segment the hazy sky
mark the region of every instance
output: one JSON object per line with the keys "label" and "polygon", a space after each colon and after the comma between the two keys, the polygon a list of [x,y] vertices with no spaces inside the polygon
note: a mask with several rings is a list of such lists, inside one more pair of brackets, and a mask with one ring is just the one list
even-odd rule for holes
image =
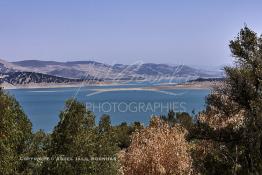
{"label": "hazy sky", "polygon": [[219,65],[231,62],[230,53],[228,46],[229,40],[236,36],[240,29],[245,23],[259,34],[262,33],[262,0],[255,1],[251,0],[242,1],[240,0],[221,0],[217,1],[205,0],[118,0],[41,0],[0,0],[0,58],[10,61],[30,59],[65,61],[76,60],[95,60],[110,63],[124,63],[129,64],[137,61],[161,63],[201,65]]}

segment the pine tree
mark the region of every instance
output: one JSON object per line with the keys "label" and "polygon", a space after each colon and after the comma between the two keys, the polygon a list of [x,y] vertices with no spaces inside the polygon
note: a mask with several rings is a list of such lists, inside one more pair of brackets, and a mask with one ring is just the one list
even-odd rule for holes
{"label": "pine tree", "polygon": [[215,172],[235,174],[262,174],[262,36],[258,37],[257,34],[245,26],[236,38],[230,42],[230,47],[232,54],[235,59],[235,67],[225,67],[226,79],[224,85],[217,87],[211,95],[207,99],[207,110],[199,116],[199,129],[195,133],[195,138],[199,138],[202,140],[212,140],[211,144],[213,148],[204,163],[209,172]]}

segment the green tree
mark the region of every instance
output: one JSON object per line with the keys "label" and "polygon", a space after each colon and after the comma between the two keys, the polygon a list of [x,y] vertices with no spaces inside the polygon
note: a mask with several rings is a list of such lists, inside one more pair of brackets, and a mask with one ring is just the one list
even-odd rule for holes
{"label": "green tree", "polygon": [[118,149],[116,139],[117,141],[117,135],[115,130],[113,126],[111,126],[111,121],[110,116],[106,115],[103,115],[100,119],[99,124],[97,128],[98,133],[97,134],[96,144],[97,144],[95,152],[97,158],[113,159],[114,160],[104,161],[97,161],[96,164],[96,173],[94,174],[102,174],[100,175],[107,174],[117,174],[117,172],[118,166],[117,168],[116,153],[120,150]]}
{"label": "green tree", "polygon": [[98,128],[100,133],[107,133],[112,132],[111,120],[109,115],[103,115],[100,119]]}
{"label": "green tree", "polygon": [[183,127],[189,131],[190,131],[193,126],[193,122],[192,115],[191,117],[188,113],[184,112],[180,112],[182,113],[176,113],[176,116],[175,123],[182,125]]}
{"label": "green tree", "polygon": [[188,113],[184,112],[177,112],[177,113],[172,110],[170,110],[167,115],[168,116],[161,116],[160,118],[165,121],[167,122],[170,127],[175,126],[173,125],[178,124],[182,125],[185,129],[190,130],[193,126],[193,122],[192,115],[191,117]]}
{"label": "green tree", "polygon": [[119,125],[114,127],[115,131],[117,136],[116,135],[116,140],[117,144],[120,149],[125,149],[129,147],[131,142],[131,136],[133,133],[134,132],[143,129],[143,127],[140,122],[135,122],[130,125],[129,125],[125,122],[124,122]]}
{"label": "green tree", "polygon": [[[95,171],[94,170],[91,162],[77,162],[74,160],[70,160],[76,157],[86,157],[90,158],[94,153],[95,145],[94,146],[95,133],[94,129],[95,125],[94,118],[93,114],[90,111],[86,110],[85,105],[81,103],[74,100],[68,100],[66,103],[65,110],[60,113],[60,120],[58,124],[51,135],[51,142],[49,150],[48,155],[52,160],[51,162],[47,162],[43,170],[43,174],[59,174],[63,173],[70,174],[82,174],[85,172]],[[88,130],[90,132],[85,132]]]}
{"label": "green tree", "polygon": [[[230,41],[230,47],[232,54],[235,59],[235,67],[225,67],[226,79],[224,85],[217,87],[211,95],[207,99],[207,109],[199,118],[199,129],[195,133],[196,138],[207,140],[213,140],[213,144],[216,154],[210,152],[208,160],[205,163],[210,172],[219,172],[223,171],[232,174],[262,174],[262,37],[257,36],[257,34],[245,26],[234,40]],[[210,160],[212,164],[223,165],[223,166],[210,166]]]}
{"label": "green tree", "polygon": [[111,172],[116,172],[116,161],[103,161],[95,159],[97,158],[114,156],[116,152],[115,148],[111,141],[107,138],[111,138],[110,120],[106,119],[100,122],[100,126],[97,127],[95,124],[95,118],[92,112],[86,109],[84,104],[74,100],[70,100],[66,102],[66,107],[64,111],[60,113],[60,120],[58,124],[51,135],[51,143],[50,148],[48,152],[48,156],[53,158],[53,161],[49,162],[45,164],[43,170],[43,174],[105,174],[106,171]]}
{"label": "green tree", "polygon": [[160,117],[161,119],[167,122],[170,127],[172,127],[175,123],[176,119],[175,118],[176,113],[172,110],[169,110],[168,114],[167,115],[167,116],[164,115]]}
{"label": "green tree", "polygon": [[47,161],[47,155],[48,149],[50,145],[50,134],[45,133],[43,130],[40,130],[35,133],[33,133],[31,140],[30,138],[30,142],[28,145],[27,152],[27,156],[33,158],[38,158],[35,160],[30,160],[29,163],[28,168],[30,173],[36,175],[41,174],[44,162]]}
{"label": "green tree", "polygon": [[22,158],[26,155],[27,145],[29,142],[31,135],[31,123],[27,117],[24,113],[19,104],[15,99],[7,94],[0,88],[0,174],[19,174],[26,173],[27,167],[27,161],[21,161],[20,158]]}

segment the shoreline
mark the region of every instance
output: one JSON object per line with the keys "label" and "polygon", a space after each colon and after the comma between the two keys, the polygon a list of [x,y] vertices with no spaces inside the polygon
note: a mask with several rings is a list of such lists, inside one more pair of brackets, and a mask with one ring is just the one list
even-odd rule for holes
{"label": "shoreline", "polygon": [[[117,83],[111,82],[107,82],[105,83],[96,83],[92,84],[84,83],[61,84],[46,84],[48,83],[40,84],[31,84],[15,86],[10,84],[5,83],[1,84],[0,85],[3,89],[11,90],[12,89],[44,89],[63,88],[77,88],[91,86],[98,86],[103,87],[110,86],[114,86],[129,85],[127,84],[122,84],[118,82]],[[215,85],[216,86],[221,84],[221,82],[217,82],[206,81],[202,82],[188,82],[176,84],[171,83],[173,84],[156,85],[152,85],[144,87],[132,88],[110,88],[116,90],[139,90],[137,89],[146,90],[153,90],[151,89],[157,90],[161,90],[166,89],[164,90],[173,89],[213,89]]]}

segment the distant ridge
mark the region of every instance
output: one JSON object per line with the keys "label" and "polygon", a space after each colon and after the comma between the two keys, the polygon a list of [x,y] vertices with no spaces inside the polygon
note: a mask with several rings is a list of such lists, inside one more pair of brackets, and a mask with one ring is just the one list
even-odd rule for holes
{"label": "distant ridge", "polygon": [[[84,82],[89,83],[98,82],[103,81],[89,75],[84,76],[86,77],[80,78],[69,78],[42,73],[30,71],[26,71],[31,69],[26,67],[22,67],[22,63],[21,65],[16,65],[12,63],[7,62],[3,60],[0,60],[0,84],[6,83],[9,84],[16,86],[17,85],[23,85],[35,83],[35,84],[40,83],[44,83],[51,84],[49,83],[58,84],[64,83],[63,84]],[[33,63],[37,63],[39,62],[35,62]],[[47,63],[50,64],[52,63]]]}
{"label": "distant ridge", "polygon": [[33,83],[75,83],[85,81],[81,79],[71,79],[60,77],[44,74],[32,72],[8,72],[10,73],[2,74],[3,79],[2,77],[0,80],[0,83],[4,83],[5,82],[14,85],[21,85]]}
{"label": "distant ridge", "polygon": [[27,71],[34,72],[43,73],[58,76],[70,78],[81,78],[87,76],[87,75],[101,79],[112,79],[116,77],[119,79],[127,79],[131,77],[146,77],[144,78],[153,77],[186,77],[191,76],[196,78],[203,77],[207,78],[216,77],[221,77],[222,73],[218,71],[206,71],[201,69],[197,69],[189,66],[184,65],[170,66],[172,65],[162,64],[149,63],[129,65],[120,64],[110,65],[93,61],[77,61],[63,62],[51,61],[29,60],[25,60],[23,61],[18,61],[10,63],[15,66],[22,68]]}
{"label": "distant ridge", "polygon": [[225,81],[225,78],[223,77],[219,78],[198,78],[194,80],[190,80],[189,82],[203,82],[207,81],[214,82],[214,81],[221,82]]}

